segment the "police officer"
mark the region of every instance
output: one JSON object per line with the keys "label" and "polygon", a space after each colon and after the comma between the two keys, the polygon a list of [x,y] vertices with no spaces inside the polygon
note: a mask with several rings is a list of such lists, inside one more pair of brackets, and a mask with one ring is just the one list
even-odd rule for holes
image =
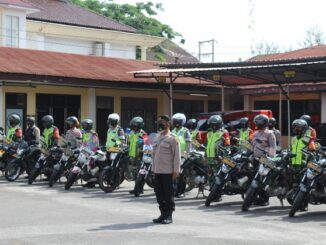
{"label": "police officer", "polygon": [[201,136],[198,129],[197,128],[198,123],[196,119],[192,118],[187,121],[186,127],[189,131],[190,133],[190,137],[192,145],[192,150],[197,148],[197,145],[199,145],[201,141]]}
{"label": "police officer", "polygon": [[81,147],[82,143],[82,133],[80,129],[78,128],[79,126],[79,121],[77,117],[73,116],[69,116],[66,120],[66,122],[68,129],[66,133],[65,138],[67,141],[71,146],[71,148],[77,148]]}
{"label": "police officer", "polygon": [[[142,157],[142,152],[144,143],[147,141],[148,137],[145,131],[143,130],[144,124],[143,118],[139,117],[135,117],[130,121],[130,125],[131,131],[128,140],[129,150],[129,154],[130,160],[132,165],[137,166],[135,165],[140,164],[140,160]],[[134,194],[134,189],[128,192],[131,194]],[[142,190],[139,191],[142,193]]]}
{"label": "police officer", "polygon": [[270,117],[272,118],[269,118],[268,126],[269,130],[270,130],[274,133],[276,140],[276,145],[280,147],[281,147],[281,134],[280,130],[276,129],[276,119],[274,117]]}
{"label": "police officer", "polygon": [[209,129],[207,134],[206,151],[206,155],[209,160],[215,159],[218,155],[218,147],[217,149],[218,144],[222,142],[224,146],[229,146],[230,144],[230,138],[229,134],[227,130],[223,128],[223,119],[218,115],[214,115],[209,118],[208,123],[210,128]]}
{"label": "police officer", "polygon": [[238,132],[238,137],[240,141],[239,144],[241,144],[241,141],[251,141],[253,138],[253,131],[250,127],[249,129],[249,119],[246,117],[244,117],[239,120],[239,127],[241,127],[237,130]]}
{"label": "police officer", "polygon": [[292,142],[291,147],[292,153],[295,157],[292,158],[292,165],[297,169],[298,169],[303,165],[305,160],[307,160],[308,159],[303,159],[303,154],[302,150],[306,148],[308,148],[308,150],[313,151],[315,150],[315,146],[314,141],[310,138],[305,137],[306,133],[306,132],[309,128],[309,127],[306,121],[302,119],[297,119],[293,121],[292,126],[293,131],[295,135],[292,139]]}
{"label": "police officer", "polygon": [[108,129],[107,134],[106,147],[108,150],[111,146],[112,147],[125,143],[125,136],[124,131],[119,125],[120,117],[117,113],[113,113],[108,116],[108,118],[107,123],[109,128]]}
{"label": "police officer", "polygon": [[176,135],[178,137],[180,144],[181,154],[184,156],[186,156],[188,152],[189,153],[191,145],[191,138],[189,130],[185,127],[184,126],[186,123],[186,117],[184,114],[180,113],[175,113],[172,118],[173,128],[172,133]]}
{"label": "police officer", "polygon": [[9,141],[18,142],[22,140],[22,130],[19,125],[21,121],[21,119],[19,115],[17,114],[11,114],[8,119],[9,123],[9,129],[6,138]]}
{"label": "police officer", "polygon": [[52,116],[50,115],[45,115],[41,120],[42,124],[44,128],[42,135],[44,139],[45,146],[48,148],[50,148],[57,144],[57,142],[60,136],[59,129],[55,126],[54,125],[54,120]]}
{"label": "police officer", "polygon": [[[274,157],[276,154],[276,141],[274,133],[270,130],[268,129],[268,125],[269,119],[266,115],[262,114],[255,116],[254,121],[257,129],[254,134],[252,143],[253,147],[253,156],[256,157],[260,157],[265,155],[265,151],[270,157]],[[258,197],[254,204],[257,205],[265,206],[269,205],[269,197],[266,191],[262,190],[258,193]],[[258,167],[258,163],[254,160],[254,167],[256,168]]]}
{"label": "police officer", "polygon": [[257,129],[254,134],[252,143],[253,145],[253,152],[255,157],[260,157],[264,155],[264,151],[266,151],[270,157],[274,157],[276,153],[276,139],[274,133],[267,128],[268,126],[269,119],[266,115],[262,114],[259,114],[261,115],[257,115],[254,119],[254,122],[256,126]]}
{"label": "police officer", "polygon": [[315,141],[317,140],[317,135],[316,130],[310,125],[312,125],[312,121],[310,116],[308,115],[303,115],[299,118],[304,120],[306,121],[308,125],[308,130],[307,128],[305,136],[311,137],[312,140]]}
{"label": "police officer", "polygon": [[33,117],[27,117],[26,120],[27,127],[25,132],[24,139],[27,142],[29,146],[34,145],[39,146],[40,142],[40,130],[35,124],[35,118]]}
{"label": "police officer", "polygon": [[180,146],[178,138],[170,132],[170,118],[167,116],[162,116],[158,118],[158,128],[160,131],[160,133],[154,144],[153,155],[153,171],[155,175],[154,189],[157,201],[159,205],[160,213],[160,217],[153,219],[153,223],[169,224],[172,223],[172,214],[175,210],[174,195],[174,191],[173,184],[179,174],[180,169],[181,157]]}

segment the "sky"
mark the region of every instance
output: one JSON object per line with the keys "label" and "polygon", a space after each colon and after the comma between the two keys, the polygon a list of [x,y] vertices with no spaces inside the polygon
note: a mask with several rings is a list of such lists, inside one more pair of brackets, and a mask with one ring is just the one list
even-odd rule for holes
{"label": "sky", "polygon": [[[309,28],[317,26],[324,33],[326,33],[326,0],[216,0],[150,0],[154,3],[162,3],[164,11],[159,13],[157,17],[160,21],[171,26],[175,30],[180,33],[185,40],[185,44],[180,43],[181,38],[176,39],[175,42],[192,54],[197,57],[199,52],[198,42],[216,39],[214,61],[216,62],[244,60],[251,57],[251,46],[256,47],[257,44],[264,42],[277,44],[282,52],[283,51],[302,48],[302,43],[306,36],[306,32]],[[117,3],[125,3],[134,4],[137,2],[146,2],[146,0],[113,0]],[[202,46],[202,53],[210,53],[212,50],[211,45],[206,44]],[[212,56],[202,56],[202,60],[207,62],[212,61]]]}

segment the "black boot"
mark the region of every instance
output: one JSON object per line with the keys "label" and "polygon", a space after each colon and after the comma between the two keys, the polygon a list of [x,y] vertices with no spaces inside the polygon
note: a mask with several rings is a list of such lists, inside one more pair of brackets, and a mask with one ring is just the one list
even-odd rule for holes
{"label": "black boot", "polygon": [[158,218],[154,219],[153,218],[153,223],[157,224],[162,223],[162,222],[165,218],[166,214],[167,213],[162,210],[164,209],[160,209],[161,214],[160,215]]}
{"label": "black boot", "polygon": [[173,211],[168,211],[165,217],[162,221],[162,224],[169,224],[173,223],[172,215]]}

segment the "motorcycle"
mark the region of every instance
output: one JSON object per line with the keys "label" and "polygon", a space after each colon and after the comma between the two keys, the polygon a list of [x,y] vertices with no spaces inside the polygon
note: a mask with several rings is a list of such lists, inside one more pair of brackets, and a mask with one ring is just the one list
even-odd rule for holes
{"label": "motorcycle", "polygon": [[0,146],[0,171],[5,172],[6,169],[8,164],[14,157],[17,151],[18,143],[15,143],[4,139]]}
{"label": "motorcycle", "polygon": [[157,133],[153,133],[149,135],[148,142],[145,143],[143,147],[143,155],[142,160],[138,174],[136,179],[133,193],[134,193],[135,197],[139,197],[139,195],[143,192],[143,188],[145,184],[146,183],[149,187],[154,188],[154,173],[152,172],[153,154],[153,143],[157,137]]}
{"label": "motorcycle", "polygon": [[129,181],[135,180],[138,172],[139,168],[131,163],[129,155],[129,147],[126,145],[122,145],[118,147],[117,146],[116,151],[117,155],[111,165],[105,167],[100,174],[99,179],[99,183],[100,187],[104,192],[108,193],[112,192],[119,187],[119,186],[125,179]]}
{"label": "motorcycle", "polygon": [[326,148],[322,146],[321,150],[323,151],[323,157],[319,159],[318,154],[313,157],[313,154],[307,152],[305,153],[310,155],[304,175],[301,180],[299,187],[299,189],[296,193],[292,206],[289,212],[289,217],[294,217],[297,211],[301,209],[305,211],[309,203],[313,205],[326,204],[326,194],[325,190],[326,184],[325,180],[324,173],[326,166],[326,153],[325,155]]}
{"label": "motorcycle", "polygon": [[72,142],[66,142],[66,140],[62,139],[62,143],[61,144],[63,148],[63,153],[61,159],[53,166],[53,170],[51,175],[49,179],[49,187],[53,187],[54,184],[61,179],[62,175],[68,178],[68,174],[73,167],[80,153],[80,149],[76,148],[77,142],[77,140],[73,145]]}
{"label": "motorcycle", "polygon": [[62,148],[58,145],[55,146],[51,148],[47,148],[42,138],[41,141],[42,146],[40,150],[41,152],[40,156],[38,159],[31,172],[28,179],[28,184],[32,184],[38,176],[43,174],[44,175],[48,178],[52,175],[53,170],[53,166],[62,158],[63,152]]}
{"label": "motorcycle", "polygon": [[248,211],[250,206],[257,200],[260,200],[260,202],[267,202],[269,197],[277,196],[280,201],[282,206],[284,206],[283,201],[288,195],[293,187],[291,171],[291,166],[290,161],[293,156],[291,152],[286,150],[282,151],[281,156],[273,158],[267,156],[267,152],[261,149],[265,154],[257,160],[259,161],[259,165],[258,170],[253,179],[247,191],[246,190],[244,201],[242,205],[242,211]]}
{"label": "motorcycle", "polygon": [[34,145],[28,146],[29,145],[25,142],[21,142],[18,146],[16,153],[13,155],[13,159],[9,162],[5,170],[5,176],[8,181],[13,182],[11,181],[15,181],[20,177],[18,176],[22,175],[25,171],[29,176],[31,172],[35,163],[39,157],[41,153],[41,152],[38,146]]}
{"label": "motorcycle", "polygon": [[87,182],[94,182],[98,181],[100,171],[107,165],[106,157],[106,153],[101,149],[94,152],[87,148],[81,147],[77,162],[72,169],[68,174],[67,180],[65,184],[65,190],[69,190],[74,183],[80,179]]}
{"label": "motorcycle", "polygon": [[239,194],[244,195],[248,188],[253,176],[253,167],[250,160],[251,150],[251,146],[241,145],[235,153],[231,155],[224,155],[221,159],[222,164],[221,166],[215,175],[215,182],[208,195],[205,202],[205,206],[208,207],[215,200],[220,200],[223,195],[234,195]]}

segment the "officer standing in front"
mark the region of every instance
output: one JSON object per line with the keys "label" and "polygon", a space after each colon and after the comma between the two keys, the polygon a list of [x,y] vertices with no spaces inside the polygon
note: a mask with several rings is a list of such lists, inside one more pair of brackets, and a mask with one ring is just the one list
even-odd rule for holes
{"label": "officer standing in front", "polygon": [[172,214],[175,209],[174,196],[174,190],[173,183],[179,175],[181,161],[181,157],[180,144],[178,138],[170,132],[170,118],[167,116],[161,116],[158,120],[158,128],[160,132],[154,144],[153,155],[153,170],[155,177],[154,189],[161,214],[158,218],[153,220],[153,223],[169,224],[172,223]]}

